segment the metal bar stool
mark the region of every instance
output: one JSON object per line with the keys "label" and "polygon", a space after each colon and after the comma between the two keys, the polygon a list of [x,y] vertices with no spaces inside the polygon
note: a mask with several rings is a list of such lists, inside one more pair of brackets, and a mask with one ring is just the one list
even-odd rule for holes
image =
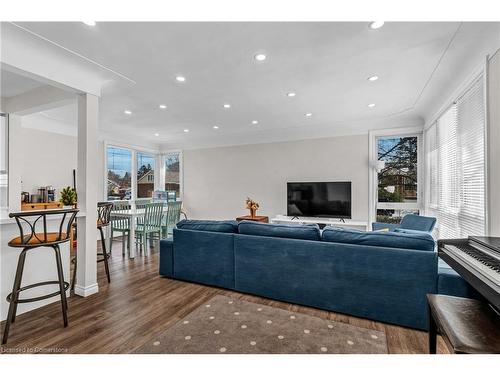
{"label": "metal bar stool", "polygon": [[[56,296],[61,294],[61,299],[64,327],[67,327],[68,323],[67,313],[68,307],[65,291],[69,288],[69,283],[64,281],[64,277],[60,251],[60,244],[70,241],[70,232],[71,226],[75,219],[78,209],[60,209],[56,210],[36,211],[12,213],[8,216],[15,219],[20,232],[20,236],[13,239],[8,243],[8,247],[23,248],[19,256],[17,268],[12,293],[8,295],[6,299],[9,304],[9,308],[2,340],[2,344],[6,344],[8,339],[10,325],[15,322],[18,303],[26,303],[38,301]],[[53,247],[55,254],[58,277],[58,281],[45,281],[21,287],[24,266],[27,252],[40,247]],[[21,299],[19,297],[20,293],[26,290],[37,287],[54,284],[59,285],[59,290],[49,294],[36,297]],[[47,216],[62,215],[60,221],[57,232],[47,232]],[[36,232],[37,224],[43,225],[43,232]],[[23,228],[23,224],[27,224],[29,231],[25,233]]]}
{"label": "metal bar stool", "polygon": [[[108,260],[111,256],[111,252],[107,252],[105,238],[103,229],[109,225],[111,220],[110,215],[113,208],[113,202],[98,202],[97,209],[97,228],[100,232],[102,249],[102,253],[97,253],[98,256],[102,256],[102,258],[97,260],[97,262],[104,262],[108,283],[110,282],[110,276]],[[74,290],[76,280],[77,262],[77,257],[75,256],[71,261],[74,265],[72,283],[71,290]]]}

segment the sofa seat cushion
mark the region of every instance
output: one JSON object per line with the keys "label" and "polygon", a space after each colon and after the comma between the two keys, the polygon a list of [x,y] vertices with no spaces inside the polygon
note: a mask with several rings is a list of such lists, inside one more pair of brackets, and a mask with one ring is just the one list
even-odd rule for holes
{"label": "sofa seat cushion", "polygon": [[295,224],[273,224],[261,223],[250,221],[241,221],[238,226],[238,230],[240,234],[252,235],[257,236],[274,237],[298,239],[305,240],[321,240],[321,234],[318,224],[303,224],[299,223]]}
{"label": "sofa seat cushion", "polygon": [[238,233],[238,225],[236,221],[224,221],[202,220],[183,220],[177,223],[177,228],[180,229],[192,230],[213,232],[234,233]]}
{"label": "sofa seat cushion", "polygon": [[448,295],[465,298],[482,299],[478,292],[454,270],[443,260],[439,258],[438,265],[438,294]]}
{"label": "sofa seat cushion", "polygon": [[323,229],[322,237],[322,241],[362,245],[384,247],[409,249],[429,251],[434,251],[435,242],[431,235],[423,232],[417,233],[379,232],[366,232],[352,229],[338,228],[331,227]]}

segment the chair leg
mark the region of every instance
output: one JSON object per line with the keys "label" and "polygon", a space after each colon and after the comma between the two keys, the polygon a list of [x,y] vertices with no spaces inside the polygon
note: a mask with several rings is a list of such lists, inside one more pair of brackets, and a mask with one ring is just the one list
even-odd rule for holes
{"label": "chair leg", "polygon": [[121,238],[122,244],[122,256],[125,256],[125,240],[124,235],[125,237],[125,232],[122,232],[122,240]]}
{"label": "chair leg", "polygon": [[104,233],[101,226],[100,228],[99,226],[100,236],[101,234],[102,251],[104,259],[104,261],[105,269],[108,281],[109,284],[110,282],[110,276],[108,260],[108,254],[106,250],[105,238]]}
{"label": "chair leg", "polygon": [[147,244],[147,233],[143,233],[142,240],[142,246],[144,249],[144,255],[147,256],[149,255],[149,250]]}
{"label": "chair leg", "polygon": [[57,268],[59,284],[61,299],[62,311],[63,315],[64,327],[68,327],[68,320],[67,313],[68,307],[65,290],[64,285],[64,277],[62,264],[60,252],[60,249],[58,245],[54,245],[54,249],[56,257]]}
{"label": "chair leg", "polygon": [[24,267],[26,253],[27,249],[24,249],[19,256],[18,263],[11,296],[11,300],[9,304],[9,308],[7,318],[5,324],[4,331],[2,339],[2,345],[6,344],[8,339],[10,324],[14,322],[17,309],[18,300],[19,294],[19,290],[21,286],[22,275]]}
{"label": "chair leg", "polygon": [[75,255],[74,259],[73,257],[74,263],[73,273],[72,278],[70,291],[74,291],[76,282],[77,268],[77,255]]}

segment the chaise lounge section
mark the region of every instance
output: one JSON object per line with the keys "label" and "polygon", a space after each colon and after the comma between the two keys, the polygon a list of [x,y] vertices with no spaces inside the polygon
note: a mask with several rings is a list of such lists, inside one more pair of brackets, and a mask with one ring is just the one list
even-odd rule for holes
{"label": "chaise lounge section", "polygon": [[382,232],[364,232],[335,228],[327,228],[321,231],[317,225],[264,224],[247,221],[238,223],[230,221],[205,221],[186,220],[179,222],[172,238],[160,242],[160,275],[167,277],[229,289],[274,299],[318,308],[418,329],[427,329],[426,294],[434,293],[469,296],[473,293],[472,288],[452,270],[439,268],[435,242],[428,233]]}

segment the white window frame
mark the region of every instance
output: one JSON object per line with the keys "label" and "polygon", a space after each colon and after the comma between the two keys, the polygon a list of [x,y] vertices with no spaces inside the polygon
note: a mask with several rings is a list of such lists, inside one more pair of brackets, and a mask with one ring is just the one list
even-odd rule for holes
{"label": "white window frame", "polygon": [[179,154],[179,177],[180,191],[180,195],[179,199],[183,201],[184,191],[184,184],[183,161],[183,150],[177,149],[162,151],[161,154],[161,166],[162,164],[161,173],[161,189],[164,190],[166,181],[165,171],[165,167],[166,157],[168,154],[177,153]]}
{"label": "white window frame", "polygon": [[[419,210],[421,213],[423,209],[423,165],[424,167],[423,159],[424,155],[423,150],[423,127],[414,127],[378,130],[369,132],[369,222],[371,228],[371,223],[375,222],[377,209],[396,209]],[[377,169],[378,161],[378,139],[392,137],[417,137],[417,203],[397,203],[385,202],[381,204],[378,203],[378,173]]]}
{"label": "white window frame", "polygon": [[[155,164],[162,163],[161,162],[161,155],[158,150],[148,149],[148,148],[121,143],[110,141],[103,141],[104,152],[104,173],[103,178],[104,182],[103,191],[103,199],[107,201],[107,182],[108,166],[107,151],[108,147],[112,147],[126,150],[131,152],[132,156],[131,164],[131,197],[133,200],[137,199],[137,153],[147,154],[155,157]],[[160,178],[156,172],[157,166],[155,165],[155,175],[154,190],[158,190],[162,186]]]}

